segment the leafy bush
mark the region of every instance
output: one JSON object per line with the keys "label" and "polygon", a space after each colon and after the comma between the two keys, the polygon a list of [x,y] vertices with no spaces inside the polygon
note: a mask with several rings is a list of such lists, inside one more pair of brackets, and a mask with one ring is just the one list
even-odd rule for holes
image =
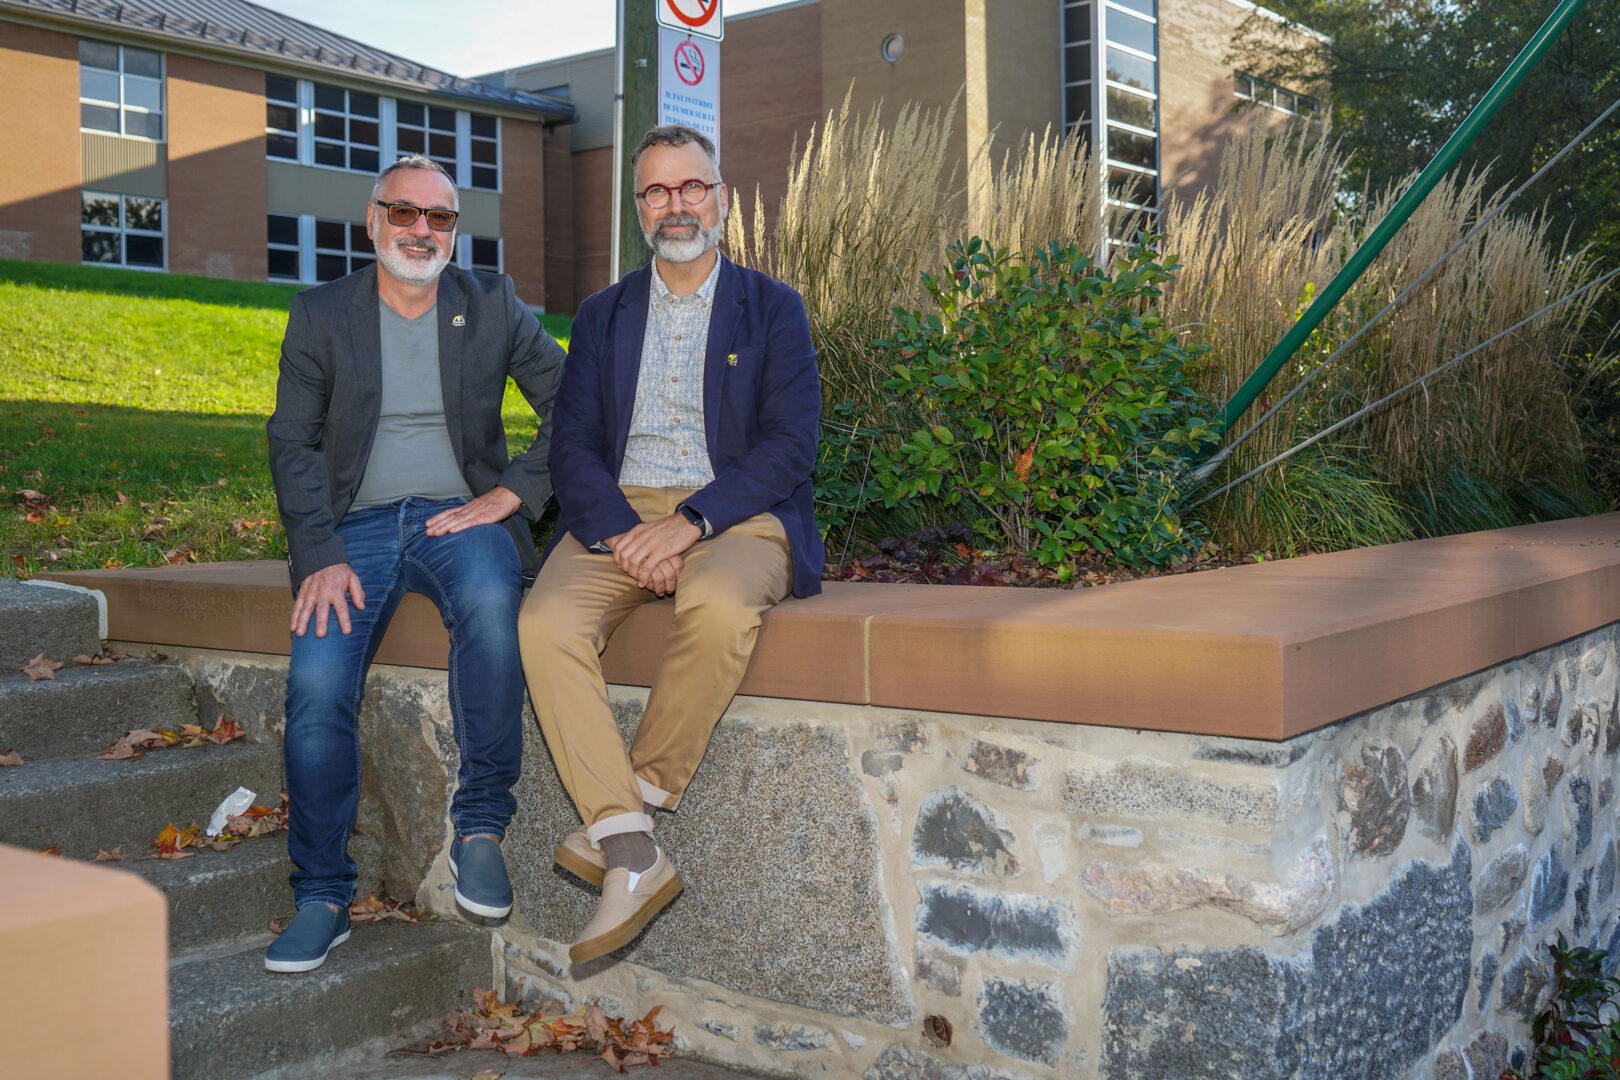
{"label": "leafy bush", "polygon": [[[1536,1046],[1528,1075],[1531,1080],[1620,1080],[1620,1019],[1614,998],[1620,993],[1620,980],[1604,974],[1606,952],[1568,945],[1561,932],[1554,943],[1547,946],[1553,961],[1553,982],[1549,999],[1533,1020],[1532,1033]],[[1525,1076],[1511,1070],[1503,1074],[1504,1080],[1525,1080]]]}
{"label": "leafy bush", "polygon": [[896,362],[888,387],[924,418],[925,425],[875,463],[877,487],[887,506],[926,495],[979,513],[975,528],[1013,551],[1031,554],[1044,565],[1068,566],[1082,555],[1100,554],[1130,565],[1164,565],[1188,556],[1202,537],[1199,527],[1183,522],[1176,510],[1176,477],[1188,456],[1214,439],[1205,420],[1213,406],[1184,383],[1184,368],[1200,349],[1183,347],[1151,305],[1176,267],[1163,265],[1147,242],[1134,247],[1107,273],[1075,244],[1051,246],[1021,260],[976,238],[949,248],[951,272],[941,279],[924,273],[921,282],[940,315],[897,310],[894,338],[877,342]]}

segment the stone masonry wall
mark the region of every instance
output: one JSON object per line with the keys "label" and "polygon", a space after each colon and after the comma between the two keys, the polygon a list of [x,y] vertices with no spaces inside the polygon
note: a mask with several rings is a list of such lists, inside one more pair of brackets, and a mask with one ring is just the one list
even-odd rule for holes
{"label": "stone masonry wall", "polygon": [[[602,1001],[609,1011],[640,1014],[660,1004],[685,1053],[785,1075],[861,1075],[867,1080],[990,1080],[997,1077],[1165,1078],[1492,1077],[1521,1055],[1549,973],[1545,945],[1557,932],[1620,957],[1614,779],[1620,732],[1614,626],[1283,743],[763,699],[737,699],[718,728],[708,758],[678,812],[657,814],[657,836],[682,872],[687,890],[638,940],[611,960],[569,972],[566,946],[593,907],[595,891],[551,864],[549,850],[577,823],[531,720],[517,818],[505,841],[518,908],[496,935],[508,1000]],[[454,761],[442,672],[376,668],[362,721],[367,781],[355,848],[365,876],[450,914],[445,810]],[[179,658],[199,679],[199,696],[269,738],[277,735],[284,660],[199,652]],[[645,692],[617,687],[614,702],[627,735],[639,720]]]}

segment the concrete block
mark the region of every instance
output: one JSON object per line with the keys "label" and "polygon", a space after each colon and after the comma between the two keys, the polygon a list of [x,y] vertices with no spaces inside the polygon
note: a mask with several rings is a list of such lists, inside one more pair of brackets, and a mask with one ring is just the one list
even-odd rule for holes
{"label": "concrete block", "polygon": [[[167,906],[161,893],[139,878],[112,869],[0,846],[0,955],[5,958],[0,980],[0,1015],[5,1016],[6,1035],[0,1042],[0,1075],[8,1077],[117,1077],[121,1080],[167,1080],[169,1073]],[[74,1001],[98,1003],[93,1031],[75,1029],[64,1021],[63,1006]]]}
{"label": "concrete block", "polygon": [[96,598],[86,591],[27,584],[8,578],[0,578],[0,672],[11,674],[42,651],[52,660],[69,661],[75,655],[96,653],[102,644],[99,632],[100,613]]}

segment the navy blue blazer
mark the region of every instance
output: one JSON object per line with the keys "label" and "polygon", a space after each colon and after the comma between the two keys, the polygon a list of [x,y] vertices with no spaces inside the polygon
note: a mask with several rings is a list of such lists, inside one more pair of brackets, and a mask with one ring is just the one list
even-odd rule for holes
{"label": "navy blue blazer", "polygon": [[[805,308],[796,290],[764,274],[738,266],[722,256],[707,341],[703,394],[707,447],[716,478],[687,501],[719,532],[765,511],[774,514],[784,526],[792,554],[794,596],[818,594],[825,551],[813,516],[811,478],[816,455],[822,391]],[[650,263],[583,301],[574,319],[566,366],[553,409],[549,466],[560,511],[559,527],[588,548],[641,522],[618,486],[639,378],[651,279]]]}

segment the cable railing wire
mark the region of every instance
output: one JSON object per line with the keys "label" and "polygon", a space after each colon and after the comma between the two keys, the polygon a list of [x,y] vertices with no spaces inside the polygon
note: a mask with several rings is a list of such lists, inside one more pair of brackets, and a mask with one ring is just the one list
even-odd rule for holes
{"label": "cable railing wire", "polygon": [[1619,266],[1543,307],[1534,313],[1388,394],[1368,404],[1324,429],[1298,443],[1215,490],[1201,497],[1188,506],[1190,510],[1224,494],[1331,434],[1375,411],[1412,389],[1525,326],[1552,310],[1575,299],[1620,274]]}
{"label": "cable railing wire", "polygon": [[1294,386],[1239,435],[1231,440],[1207,461],[1192,470],[1190,475],[1197,480],[1207,479],[1234,451],[1375,325],[1391,312],[1431,276],[1453,255],[1468,245],[1489,223],[1506,210],[1510,204],[1550,171],[1554,165],[1583,141],[1620,107],[1619,97],[1611,105],[1477,223],[1458,241],[1327,357],[1321,360]]}

